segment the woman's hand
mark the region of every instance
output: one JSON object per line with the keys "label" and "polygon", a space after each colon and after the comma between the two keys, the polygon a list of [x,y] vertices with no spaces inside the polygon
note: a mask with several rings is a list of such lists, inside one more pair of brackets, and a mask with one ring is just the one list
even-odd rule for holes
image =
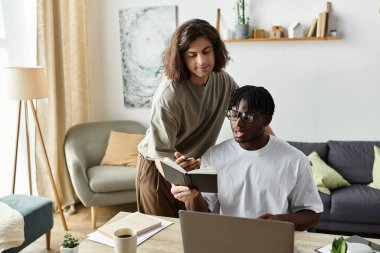
{"label": "woman's hand", "polygon": [[183,168],[184,170],[189,171],[196,169],[198,169],[200,166],[200,158],[196,159],[192,158],[188,158],[184,155],[177,151],[174,154],[176,158],[177,158],[175,162]]}

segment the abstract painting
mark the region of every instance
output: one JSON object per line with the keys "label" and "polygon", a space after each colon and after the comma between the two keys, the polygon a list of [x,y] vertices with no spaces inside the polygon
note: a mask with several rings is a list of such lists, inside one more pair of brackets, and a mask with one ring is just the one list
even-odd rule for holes
{"label": "abstract painting", "polygon": [[122,69],[124,104],[125,107],[135,107],[139,108],[151,106],[153,95],[159,83],[165,78],[162,61],[162,54],[168,42],[169,38],[176,28],[177,24],[177,15],[175,6],[158,6],[154,7],[132,8],[119,10],[120,38],[121,47]]}

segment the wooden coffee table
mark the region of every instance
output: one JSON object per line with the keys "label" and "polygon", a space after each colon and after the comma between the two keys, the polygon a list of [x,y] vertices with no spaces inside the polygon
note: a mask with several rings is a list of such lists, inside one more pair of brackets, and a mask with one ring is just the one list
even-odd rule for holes
{"label": "wooden coffee table", "polygon": [[[139,253],[183,253],[181,232],[179,220],[176,218],[160,217],[173,222],[173,224],[156,234],[152,237],[138,246],[137,251]],[[334,238],[341,236],[339,235],[334,235],[317,233],[303,232],[295,232],[295,246],[298,249],[298,253],[313,253],[316,248],[322,247],[332,242]],[[85,240],[81,242],[79,249],[79,253],[113,253],[115,248],[89,240]],[[109,221],[110,222],[122,218],[130,213],[125,212],[120,212]],[[380,245],[380,239],[368,239],[376,243]]]}

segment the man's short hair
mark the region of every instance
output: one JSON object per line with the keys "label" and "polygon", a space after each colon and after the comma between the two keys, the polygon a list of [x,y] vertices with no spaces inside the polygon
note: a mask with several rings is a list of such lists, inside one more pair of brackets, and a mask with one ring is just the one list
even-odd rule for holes
{"label": "man's short hair", "polygon": [[265,88],[256,86],[246,85],[235,90],[230,98],[229,105],[228,109],[232,109],[232,107],[238,108],[241,100],[245,99],[248,104],[248,110],[252,112],[256,112],[272,116],[274,112],[275,106],[274,101],[271,95]]}

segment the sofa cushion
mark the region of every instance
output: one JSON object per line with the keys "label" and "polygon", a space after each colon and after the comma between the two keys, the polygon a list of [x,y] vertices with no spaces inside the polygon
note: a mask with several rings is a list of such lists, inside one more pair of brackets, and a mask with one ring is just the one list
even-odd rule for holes
{"label": "sofa cushion", "polygon": [[331,220],[343,222],[355,223],[380,224],[380,191],[367,186],[368,185],[351,185],[350,187],[342,188],[333,191],[331,197]]}
{"label": "sofa cushion", "polygon": [[323,161],[316,152],[312,152],[308,157],[312,163],[312,168],[313,180],[318,189],[318,191],[330,195],[330,190],[342,187],[349,186],[351,185],[337,172]]}
{"label": "sofa cushion", "polygon": [[374,159],[374,153],[373,149],[374,145],[380,146],[380,142],[368,141],[328,141],[329,151],[327,159],[327,163],[331,166],[343,176],[348,182],[353,183],[358,183],[367,184],[372,182],[372,171]]}
{"label": "sofa cushion", "polygon": [[87,169],[87,174],[89,182],[89,185],[92,191],[99,193],[113,192],[131,190],[135,190],[135,182],[136,170],[134,167],[116,166],[95,166]]}
{"label": "sofa cushion", "polygon": [[307,156],[313,152],[313,151],[317,152],[321,159],[323,159],[325,162],[327,159],[328,147],[327,143],[317,143],[301,142],[289,141],[288,143],[290,144],[301,151]]}
{"label": "sofa cushion", "polygon": [[380,149],[378,146],[374,146],[374,151],[375,157],[372,174],[373,176],[373,182],[368,185],[373,188],[378,189],[380,190]]}

